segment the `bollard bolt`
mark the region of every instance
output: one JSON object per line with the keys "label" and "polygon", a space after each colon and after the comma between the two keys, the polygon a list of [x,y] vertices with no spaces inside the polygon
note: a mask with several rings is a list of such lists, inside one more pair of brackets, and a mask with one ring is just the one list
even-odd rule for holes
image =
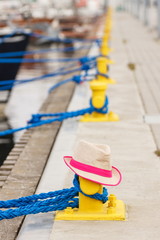
{"label": "bollard bolt", "polygon": [[112,207],[115,208],[116,206],[116,200],[117,200],[115,195],[114,194],[110,194],[109,198],[108,207]]}
{"label": "bollard bolt", "polygon": [[65,213],[69,214],[73,213],[74,210],[70,207],[68,207],[65,209]]}

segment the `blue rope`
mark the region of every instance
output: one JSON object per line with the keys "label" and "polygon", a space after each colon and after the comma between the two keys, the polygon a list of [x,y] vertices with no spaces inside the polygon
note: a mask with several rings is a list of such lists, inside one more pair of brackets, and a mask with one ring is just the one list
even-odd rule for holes
{"label": "blue rope", "polygon": [[109,77],[109,75],[101,73],[97,71],[97,74],[95,75],[99,75],[105,77],[107,80]]}
{"label": "blue rope", "polygon": [[42,117],[48,117],[49,115],[43,114],[36,114],[32,115],[32,118],[29,122],[28,120],[28,125],[27,125],[23,127],[12,129],[10,129],[3,131],[0,132],[0,136],[3,136],[12,134],[19,131],[26,130],[40,126],[58,121],[59,122],[61,122],[66,119],[76,117],[81,116],[87,113],[91,114],[92,112],[107,113],[108,111],[108,100],[107,96],[106,99],[105,103],[103,107],[98,109],[93,106],[91,100],[90,103],[91,107],[80,110],[69,112],[58,113],[50,114],[50,115],[53,118],[41,120]]}
{"label": "blue rope", "polygon": [[86,56],[79,58],[61,58],[45,59],[34,59],[30,58],[29,60],[29,58],[25,59],[19,58],[0,58],[0,63],[39,63],[56,62],[73,62],[77,61],[78,63],[78,61],[82,64],[83,64],[89,61],[94,60],[99,56],[90,57]]}
{"label": "blue rope", "polygon": [[[84,71],[86,72],[82,75],[75,75],[71,78],[60,82],[63,84],[60,84],[60,86],[66,83],[72,81],[78,84],[84,83],[84,82],[93,80],[93,77],[95,77],[95,74],[88,74],[88,71]],[[60,87],[59,86],[57,83],[58,86],[56,86],[56,83],[49,91],[49,93],[55,89],[56,87]],[[90,77],[92,78],[89,78]]]}
{"label": "blue rope", "polygon": [[103,188],[103,193],[101,194],[97,193],[92,195],[88,195],[82,192],[79,185],[79,178],[76,174],[73,181],[73,184],[75,186],[68,189],[65,189],[52,192],[37,194],[25,197],[22,197],[18,199],[7,200],[5,201],[0,201],[0,208],[10,208],[7,210],[0,210],[0,220],[6,219],[10,219],[21,216],[25,215],[41,213],[59,210],[63,210],[68,207],[77,208],[78,208],[79,202],[77,197],[79,192],[88,197],[96,199],[102,201],[104,204],[108,199],[108,193],[106,188]]}
{"label": "blue rope", "polygon": [[48,117],[63,117],[65,120],[65,117],[70,118],[75,117],[86,114],[87,113],[91,113],[95,111],[100,113],[104,113],[104,114],[108,112],[108,107],[109,101],[107,96],[103,107],[98,109],[99,108],[95,108],[92,103],[92,100],[90,100],[90,108],[88,108],[76,111],[69,112],[53,113],[43,113],[33,114],[31,120],[28,121],[29,124],[38,123],[43,121],[41,119],[45,117],[45,118]]}
{"label": "blue rope", "polygon": [[64,84],[72,81],[72,78],[70,78],[65,80],[64,80],[55,84],[50,88],[48,92],[50,93],[57,88],[63,85]]}
{"label": "blue rope", "polygon": [[108,192],[106,188],[103,188],[103,192],[102,194],[98,193],[91,195],[85,194],[80,188],[78,177],[76,174],[75,177],[73,181],[73,184],[77,191],[88,197],[98,200],[102,201],[104,204],[108,199]]}
{"label": "blue rope", "polygon": [[90,43],[94,42],[98,42],[101,40],[99,39],[87,39],[71,38],[67,38],[61,39],[63,38],[57,38],[59,37],[56,38],[49,36],[42,35],[37,33],[32,33],[31,36],[38,38],[40,38],[48,40],[57,42],[62,43],[69,43],[80,42],[84,42],[82,43],[87,42],[92,42]]}
{"label": "blue rope", "polygon": [[[56,89],[57,88],[67,83],[72,81],[73,82],[74,82],[78,84],[88,81],[91,81],[93,79],[93,76],[95,76],[95,74],[90,74],[92,75],[88,74],[84,74],[86,75],[76,75],[71,78],[64,80],[55,84],[50,88],[48,92],[50,93]],[[87,78],[90,76],[92,76],[92,77],[92,78]]]}
{"label": "blue rope", "polygon": [[39,50],[27,51],[20,51],[14,52],[0,53],[0,58],[5,57],[14,57],[27,55],[36,54],[41,54],[55,52],[66,52],[75,51],[79,51],[83,49],[87,49],[90,48],[90,45],[85,45],[77,47],[73,47],[57,48],[52,48]]}
{"label": "blue rope", "polygon": [[[44,77],[42,76],[46,76],[47,78],[48,74],[50,77],[50,74],[59,73],[70,68],[75,67],[78,65],[74,63],[71,63],[66,66],[61,67],[57,69],[53,72],[39,76],[39,77],[36,77],[36,79],[37,80],[40,78],[40,79]],[[32,79],[35,79],[35,78],[29,78],[31,79],[16,80],[15,79],[11,80],[6,80],[0,81],[0,86],[7,85],[18,82],[28,81],[32,81]]]}
{"label": "blue rope", "polygon": [[20,80],[12,80],[0,81],[0,91],[8,90],[13,88],[14,87],[18,85],[27,83],[39,80],[42,80],[47,78],[54,77],[61,75],[63,76],[64,75],[70,74],[79,71],[87,71],[95,67],[95,61],[91,61],[91,62],[85,64],[81,66],[81,67],[66,71],[62,71],[68,68],[70,68],[74,66],[76,66],[72,64],[62,68],[58,69],[54,72],[50,73],[37,77],[28,79]]}
{"label": "blue rope", "polygon": [[57,88],[67,83],[72,81],[78,84],[79,84],[85,81],[84,79],[83,81],[83,76],[79,75],[77,75],[73,76],[73,77],[62,81],[55,84],[49,89],[49,93],[50,93]]}
{"label": "blue rope", "polygon": [[56,62],[70,62],[79,61],[79,59],[77,58],[70,58],[54,59],[29,59],[13,58],[0,58],[0,63],[41,63]]}

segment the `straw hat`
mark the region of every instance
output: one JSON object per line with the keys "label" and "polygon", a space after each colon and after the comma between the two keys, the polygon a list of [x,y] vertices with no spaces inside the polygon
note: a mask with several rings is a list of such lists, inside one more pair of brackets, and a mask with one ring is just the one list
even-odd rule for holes
{"label": "straw hat", "polygon": [[95,144],[87,142],[88,141],[81,140],[77,145],[74,152],[73,157],[71,156],[66,156],[65,155],[64,160],[67,165],[73,172],[82,177],[91,181],[99,183],[103,185],[111,186],[115,186],[119,184],[121,182],[122,178],[120,171],[116,168],[111,165],[110,154],[110,147],[107,145],[99,144]]}

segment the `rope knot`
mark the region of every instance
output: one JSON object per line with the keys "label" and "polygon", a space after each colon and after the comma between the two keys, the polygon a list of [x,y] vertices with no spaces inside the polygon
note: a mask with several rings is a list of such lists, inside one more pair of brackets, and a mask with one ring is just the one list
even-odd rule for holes
{"label": "rope knot", "polygon": [[41,117],[37,114],[33,114],[31,119],[26,123],[30,124],[37,123],[41,121]]}
{"label": "rope knot", "polygon": [[100,45],[102,41],[101,39],[96,39],[95,42],[100,48]]}
{"label": "rope knot", "polygon": [[83,65],[87,62],[89,61],[89,57],[87,56],[85,56],[79,59],[79,60],[81,64],[82,65]]}
{"label": "rope knot", "polygon": [[87,71],[92,68],[91,67],[89,64],[85,64],[82,66],[82,70]]}
{"label": "rope knot", "polygon": [[61,40],[60,38],[60,41],[68,44],[73,44],[73,40],[68,38],[63,39]]}
{"label": "rope knot", "polygon": [[101,108],[95,108],[92,103],[92,98],[90,101],[90,105],[92,109],[96,112],[105,114],[108,113],[108,107],[109,101],[107,95],[106,97],[105,102],[103,107]]}
{"label": "rope knot", "polygon": [[82,193],[83,195],[94,199],[102,201],[102,203],[105,203],[108,199],[108,192],[106,188],[103,188],[103,192],[102,194],[98,193],[91,195],[85,194],[80,188],[79,182],[79,178],[78,175],[75,174],[74,181],[73,179],[73,184],[75,188],[77,191],[78,192]]}
{"label": "rope knot", "polygon": [[80,84],[82,81],[82,79],[80,75],[77,75],[73,76],[72,80],[78,84]]}

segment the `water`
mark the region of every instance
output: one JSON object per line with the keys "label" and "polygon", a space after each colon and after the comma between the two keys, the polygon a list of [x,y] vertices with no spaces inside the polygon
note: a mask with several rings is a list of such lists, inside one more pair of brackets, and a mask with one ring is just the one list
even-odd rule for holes
{"label": "water", "polygon": [[[14,135],[6,135],[8,136],[0,137],[0,165],[2,165],[4,160],[5,160],[9,152],[10,152],[14,145],[13,136]],[[4,95],[5,94],[1,94],[0,109],[0,131],[3,131],[11,127],[9,126],[8,121],[8,120],[4,113],[6,105],[6,101],[2,100],[2,95]]]}

